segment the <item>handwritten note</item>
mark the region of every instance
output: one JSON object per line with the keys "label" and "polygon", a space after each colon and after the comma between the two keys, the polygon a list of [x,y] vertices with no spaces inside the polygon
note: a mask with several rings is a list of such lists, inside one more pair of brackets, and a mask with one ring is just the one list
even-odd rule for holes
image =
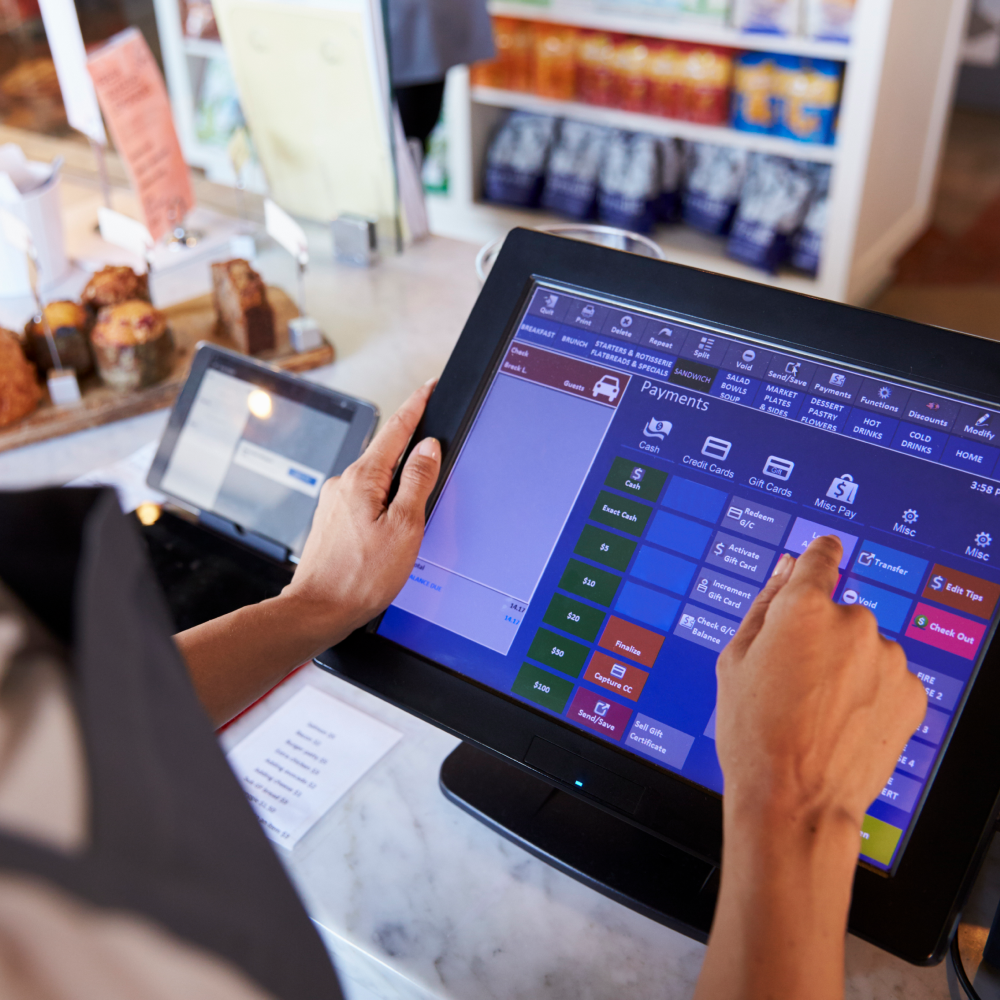
{"label": "handwritten note", "polygon": [[146,226],[156,241],[180,223],[195,204],[190,176],[175,129],[164,80],[143,37],[137,29],[131,28],[114,36],[88,57],[88,66],[107,125],[117,150],[124,160],[134,189],[139,199]]}
{"label": "handwritten note", "polygon": [[226,755],[268,838],[289,850],[402,737],[398,731],[307,684]]}

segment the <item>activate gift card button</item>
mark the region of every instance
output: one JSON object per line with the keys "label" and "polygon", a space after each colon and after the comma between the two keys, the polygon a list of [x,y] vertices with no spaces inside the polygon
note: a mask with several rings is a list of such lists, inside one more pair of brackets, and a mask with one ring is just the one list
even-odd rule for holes
{"label": "activate gift card button", "polygon": [[1000,586],[977,577],[940,565],[935,565],[922,595],[924,598],[948,605],[962,611],[987,619],[991,618],[1000,595]]}
{"label": "activate gift card button", "polygon": [[600,646],[620,656],[625,656],[637,661],[647,667],[653,666],[664,640],[664,636],[625,621],[616,617],[610,617],[599,641]]}
{"label": "activate gift card button", "polygon": [[603,695],[580,687],[574,697],[567,712],[567,717],[570,721],[587,727],[598,732],[607,737],[618,740],[622,738],[632,714],[631,709],[609,699]]}
{"label": "activate gift card button", "polygon": [[906,636],[967,659],[974,659],[986,630],[986,624],[971,621],[965,618],[920,602],[917,606],[905,633]]}

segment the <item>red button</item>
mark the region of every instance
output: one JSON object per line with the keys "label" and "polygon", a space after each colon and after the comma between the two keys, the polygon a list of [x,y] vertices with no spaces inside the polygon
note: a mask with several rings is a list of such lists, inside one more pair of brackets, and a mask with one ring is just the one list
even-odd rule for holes
{"label": "red button", "polygon": [[652,668],[664,640],[664,636],[612,616],[609,620],[599,641],[599,645],[618,656],[628,657]]}

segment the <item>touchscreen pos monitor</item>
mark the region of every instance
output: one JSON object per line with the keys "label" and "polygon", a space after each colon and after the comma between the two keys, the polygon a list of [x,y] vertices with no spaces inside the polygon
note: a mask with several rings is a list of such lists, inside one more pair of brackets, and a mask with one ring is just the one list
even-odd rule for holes
{"label": "touchscreen pos monitor", "polygon": [[862,823],[850,930],[914,963],[941,959],[992,828],[1000,782],[1000,672],[993,643],[1000,590],[1000,344],[575,241],[516,229],[509,235],[413,440],[432,433],[443,442],[445,462],[417,563],[400,594],[380,619],[321,657],[322,664],[466,739],[441,770],[445,793],[518,842],[610,895],[702,940],[709,930],[718,881],[723,781],[715,750],[715,662],[783,552],[800,553],[816,535],[837,533],[844,546],[834,601],[870,608],[884,635],[900,643],[927,692],[927,713]]}

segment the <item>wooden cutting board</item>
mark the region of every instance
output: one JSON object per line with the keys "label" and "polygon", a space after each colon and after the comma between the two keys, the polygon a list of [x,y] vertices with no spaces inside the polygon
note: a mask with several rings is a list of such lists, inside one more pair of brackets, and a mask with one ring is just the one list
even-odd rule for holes
{"label": "wooden cutting board", "polygon": [[[220,336],[216,329],[216,315],[209,294],[164,308],[177,350],[173,371],[166,379],[150,387],[130,392],[118,391],[103,385],[94,374],[81,380],[82,404],[70,407],[54,407],[46,396],[35,411],[20,421],[0,430],[0,452],[171,406],[186,379],[197,342],[208,341],[235,350],[235,345],[228,336]],[[293,352],[289,344],[288,321],[298,315],[298,309],[286,293],[277,287],[269,286],[266,292],[274,313],[277,348],[259,355],[259,359],[285,371],[298,372],[310,370],[332,362],[335,356],[334,348],[328,343],[314,350],[299,354]]]}

